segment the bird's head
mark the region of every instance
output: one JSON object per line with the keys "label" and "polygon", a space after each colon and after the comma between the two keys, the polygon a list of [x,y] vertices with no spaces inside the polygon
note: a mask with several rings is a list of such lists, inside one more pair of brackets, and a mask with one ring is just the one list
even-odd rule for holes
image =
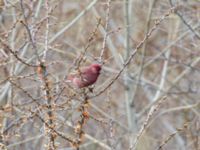
{"label": "bird's head", "polygon": [[100,64],[92,64],[91,66],[92,70],[96,73],[99,73],[100,72],[102,67],[101,66]]}

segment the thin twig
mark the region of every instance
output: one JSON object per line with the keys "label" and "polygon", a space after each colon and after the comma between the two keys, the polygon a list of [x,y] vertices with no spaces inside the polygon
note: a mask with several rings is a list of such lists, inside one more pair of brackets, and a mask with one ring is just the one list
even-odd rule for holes
{"label": "thin twig", "polygon": [[157,148],[157,150],[161,150],[173,137],[181,132],[182,132],[187,129],[188,125],[189,124],[184,124],[184,127],[180,128],[177,128],[175,132],[169,135],[162,143],[163,144],[159,144],[161,145]]}
{"label": "thin twig", "polygon": [[[187,26],[190,31],[192,31],[192,32],[200,41],[200,36],[198,32],[196,31],[195,30],[185,19],[183,15],[178,11],[180,10],[176,10],[175,12],[186,26]],[[169,0],[171,7],[174,7],[174,5],[172,1],[173,0]]]}
{"label": "thin twig", "polygon": [[4,40],[0,38],[0,42],[3,46],[5,50],[7,50],[19,61],[23,64],[30,67],[37,67],[37,65],[30,64],[26,62],[21,58],[17,55],[17,53],[12,50],[9,46],[10,45],[8,45],[3,41]]}
{"label": "thin twig", "polygon": [[134,141],[132,146],[131,146],[129,150],[135,150],[138,143],[146,128],[147,127],[150,120],[154,115],[155,113],[167,98],[166,96],[163,97],[159,100],[156,102],[158,103],[151,107],[151,108],[147,116],[147,117],[139,131]]}
{"label": "thin twig", "polygon": [[109,84],[101,90],[99,90],[99,92],[94,96],[91,97],[95,97],[101,95],[105,91],[119,78],[121,74],[125,69],[131,61],[138,51],[142,46],[146,40],[150,39],[149,38],[152,34],[163,21],[174,11],[175,7],[172,7],[167,13],[156,21],[154,25],[151,29],[145,36],[143,40],[138,44],[134,50],[133,49],[129,57],[125,63],[124,63],[122,68],[121,69],[117,74],[110,82],[111,83],[107,83]]}
{"label": "thin twig", "polygon": [[110,6],[111,0],[108,0],[106,5],[107,5],[106,17],[105,30],[106,33],[103,40],[103,44],[100,56],[100,62],[102,62],[103,57],[106,47],[106,43],[108,35],[108,31],[107,33],[108,29],[109,22],[110,10]]}

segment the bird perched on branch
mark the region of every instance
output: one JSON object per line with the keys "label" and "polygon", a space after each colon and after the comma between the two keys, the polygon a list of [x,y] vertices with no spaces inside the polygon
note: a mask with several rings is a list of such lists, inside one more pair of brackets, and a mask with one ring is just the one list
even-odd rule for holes
{"label": "bird perched on branch", "polygon": [[88,66],[81,68],[80,69],[77,73],[70,74],[67,78],[67,82],[71,82],[73,86],[75,86],[77,88],[81,88],[89,86],[93,84],[97,81],[98,77],[100,74],[101,68],[102,68],[100,64],[99,64],[96,63],[92,64]]}

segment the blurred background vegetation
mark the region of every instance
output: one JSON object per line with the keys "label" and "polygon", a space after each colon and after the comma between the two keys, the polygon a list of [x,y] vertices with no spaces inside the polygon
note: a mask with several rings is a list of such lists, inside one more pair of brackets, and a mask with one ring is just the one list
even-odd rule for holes
{"label": "blurred background vegetation", "polygon": [[[175,150],[200,150],[200,144],[200,38],[200,0],[57,0],[0,0],[0,136],[0,149],[17,150],[41,150],[45,149],[72,150],[154,150],[158,149]],[[92,87],[83,89],[75,89],[65,82],[67,74],[94,62],[102,63],[103,69],[97,82]]]}

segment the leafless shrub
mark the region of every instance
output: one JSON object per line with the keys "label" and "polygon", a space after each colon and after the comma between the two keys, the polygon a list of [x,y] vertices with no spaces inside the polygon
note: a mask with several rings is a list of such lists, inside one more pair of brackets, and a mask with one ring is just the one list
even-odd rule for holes
{"label": "leafless shrub", "polygon": [[[16,150],[42,149],[55,150],[75,149],[100,150],[119,150],[124,149],[137,150],[171,149],[200,150],[200,111],[199,93],[200,86],[199,53],[200,27],[199,23],[200,11],[198,1],[175,1],[171,0],[167,1],[145,0],[141,1],[131,0],[83,0],[69,0],[65,1],[41,0],[36,1],[30,0],[0,0],[0,124],[0,149]],[[99,79],[94,85],[80,89],[75,88],[66,81],[68,75],[74,71],[80,72],[80,68],[95,62],[101,63],[103,67]]]}

